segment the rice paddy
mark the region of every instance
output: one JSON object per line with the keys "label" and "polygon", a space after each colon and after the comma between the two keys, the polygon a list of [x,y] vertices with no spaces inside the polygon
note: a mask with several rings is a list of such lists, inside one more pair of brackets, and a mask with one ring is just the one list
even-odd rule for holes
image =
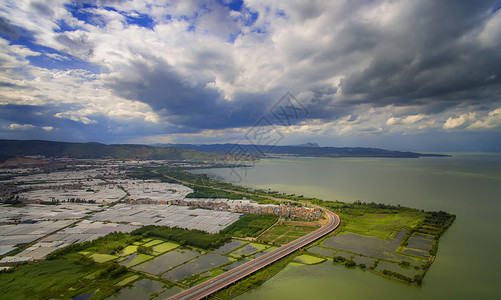
{"label": "rice paddy", "polygon": [[167,271],[172,268],[182,264],[200,255],[200,253],[196,251],[190,250],[183,253],[174,250],[169,252],[162,255],[158,256],[152,260],[142,264],[133,267],[134,270],[141,271],[155,275],[159,275]]}
{"label": "rice paddy", "polygon": [[218,267],[227,263],[231,262],[228,257],[216,254],[208,253],[194,260],[180,266],[162,275],[163,277],[178,281],[189,277]]}

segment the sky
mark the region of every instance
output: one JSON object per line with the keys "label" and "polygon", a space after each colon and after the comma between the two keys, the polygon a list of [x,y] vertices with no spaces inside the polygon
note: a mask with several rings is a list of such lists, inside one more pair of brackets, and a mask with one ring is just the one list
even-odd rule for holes
{"label": "sky", "polygon": [[376,147],[399,150],[440,151],[501,151],[501,0],[383,0],[269,1],[259,0],[237,1],[193,1],[117,0],[77,1],[59,0],[17,1],[1,0],[0,5],[0,139],[42,139],[59,141],[117,143],[249,143],[293,145],[314,141],[322,146],[351,146]]}

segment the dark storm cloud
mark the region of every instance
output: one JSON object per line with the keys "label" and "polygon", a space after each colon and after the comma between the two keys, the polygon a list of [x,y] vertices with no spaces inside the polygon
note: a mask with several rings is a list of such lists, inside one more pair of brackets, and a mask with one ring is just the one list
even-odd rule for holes
{"label": "dark storm cloud", "polygon": [[446,101],[453,105],[458,101],[474,99],[478,101],[489,100],[501,94],[501,52],[498,48],[481,44],[477,35],[494,15],[493,8],[494,1],[415,1],[401,14],[399,24],[395,24],[395,30],[378,32],[380,40],[374,49],[370,64],[367,68],[350,73],[341,81],[341,88],[346,96],[365,94],[366,96],[358,101],[373,103],[377,105],[393,104],[405,105],[422,102],[424,98],[430,101]]}
{"label": "dark storm cloud", "polygon": [[114,90],[116,94],[127,99],[137,100],[146,103],[152,107],[155,112],[166,117],[169,123],[180,126],[188,130],[215,129],[249,126],[253,125],[266,110],[271,101],[270,96],[265,94],[258,94],[240,93],[234,97],[238,100],[230,101],[225,100],[219,92],[214,89],[206,87],[207,82],[194,82],[187,78],[183,78],[171,67],[162,60],[148,57],[149,65],[139,61],[134,61],[128,66],[122,66],[124,76],[110,78],[108,86]]}

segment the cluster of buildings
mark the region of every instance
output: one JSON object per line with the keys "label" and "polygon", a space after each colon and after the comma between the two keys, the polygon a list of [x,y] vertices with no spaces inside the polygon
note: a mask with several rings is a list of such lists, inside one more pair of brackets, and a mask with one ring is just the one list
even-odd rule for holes
{"label": "cluster of buildings", "polygon": [[287,219],[314,220],[320,219],[322,216],[322,211],[317,208],[313,208],[302,206],[293,206],[286,204],[275,205],[271,204],[259,204],[251,200],[245,198],[238,200],[223,199],[185,198],[185,199],[168,203],[174,205],[187,206],[195,208],[200,208],[221,211],[227,211],[239,213],[264,214],[273,214]]}

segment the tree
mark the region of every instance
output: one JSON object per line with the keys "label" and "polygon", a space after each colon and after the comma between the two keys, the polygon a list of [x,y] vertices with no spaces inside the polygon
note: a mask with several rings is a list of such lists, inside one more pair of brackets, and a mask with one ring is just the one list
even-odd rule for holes
{"label": "tree", "polygon": [[150,255],[153,253],[153,249],[152,247],[138,246],[137,248],[137,252],[140,253]]}

